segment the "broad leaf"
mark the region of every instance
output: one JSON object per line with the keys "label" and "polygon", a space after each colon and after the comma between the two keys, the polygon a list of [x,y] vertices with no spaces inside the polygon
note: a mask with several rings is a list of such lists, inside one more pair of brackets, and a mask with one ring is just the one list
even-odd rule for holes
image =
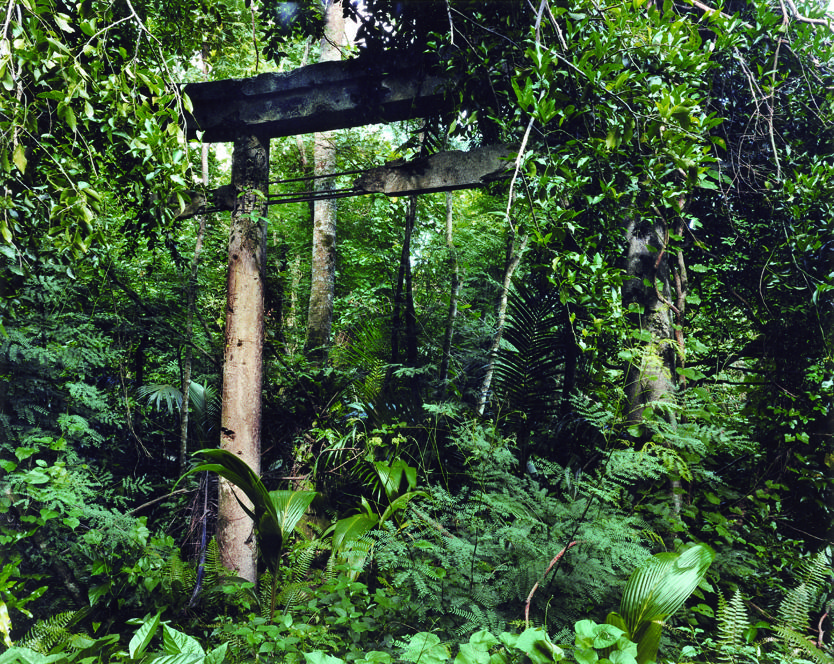
{"label": "broad leaf", "polygon": [[160,623],[160,617],[161,613],[157,613],[153,618],[145,621],[133,636],[128,646],[129,654],[132,660],[140,657],[144,653],[154,636]]}
{"label": "broad leaf", "polygon": [[281,534],[285,540],[292,534],[295,528],[313,501],[319,494],[313,491],[301,491],[277,490],[269,493],[277,518]]}
{"label": "broad leaf", "polygon": [[376,526],[380,519],[376,515],[358,514],[350,517],[343,518],[336,522],[332,538],[332,548],[336,551],[340,551],[348,547],[350,543],[355,541]]}
{"label": "broad leaf", "polygon": [[164,653],[169,655],[186,654],[195,654],[203,657],[205,653],[198,641],[192,637],[168,626],[169,625],[163,625],[163,649]]}
{"label": "broad leaf", "polygon": [[641,664],[655,659],[659,645],[663,621],[682,606],[701,581],[715,556],[711,548],[702,544],[690,544],[677,553],[660,553],[649,559],[631,575],[623,592],[619,614],[609,614],[608,623],[625,630],[631,640],[638,644],[637,662]]}

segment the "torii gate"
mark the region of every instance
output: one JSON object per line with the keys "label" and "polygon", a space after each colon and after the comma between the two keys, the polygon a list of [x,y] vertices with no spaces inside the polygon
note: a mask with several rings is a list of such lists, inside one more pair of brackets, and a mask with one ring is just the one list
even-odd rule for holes
{"label": "torii gate", "polygon": [[[433,75],[420,76],[416,63],[392,55],[383,66],[358,60],[312,64],[286,73],[268,73],[249,78],[190,84],[183,89],[193,104],[193,115],[187,119],[187,134],[207,142],[234,142],[231,184],[215,192],[214,207],[231,210],[221,421],[221,447],[237,455],[260,475],[260,438],[264,317],[264,273],[269,172],[269,140],[273,138],[424,117],[451,108],[446,94],[448,81]],[[477,187],[503,176],[512,147],[495,146],[467,152],[448,152],[403,164],[389,164],[366,173],[354,182],[355,194],[378,192],[390,195],[405,195]],[[227,483],[220,484],[218,536],[222,551],[245,545],[251,553],[247,560],[235,559],[241,577],[256,581],[257,561],[250,520],[238,504]]]}

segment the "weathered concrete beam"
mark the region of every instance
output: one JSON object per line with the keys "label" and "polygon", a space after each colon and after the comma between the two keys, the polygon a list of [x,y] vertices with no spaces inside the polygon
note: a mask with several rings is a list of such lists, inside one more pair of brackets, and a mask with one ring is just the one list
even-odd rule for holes
{"label": "weathered concrete beam", "polygon": [[[390,162],[383,166],[369,170],[354,181],[354,191],[339,196],[356,196],[374,193],[383,193],[390,196],[401,196],[481,187],[488,183],[509,176],[512,165],[511,161],[517,151],[517,147],[504,145],[477,148],[467,152],[459,151],[447,151],[412,161]],[[177,199],[169,198],[169,205],[174,211],[175,218],[189,218],[206,210],[217,211],[229,211],[234,209],[238,193],[232,185],[225,185],[204,194],[196,191],[183,192],[189,200],[183,205],[178,205]],[[289,201],[278,200],[274,203],[297,202],[309,195],[300,191],[298,196]]]}
{"label": "weathered concrete beam", "polygon": [[508,160],[517,153],[518,147],[503,145],[477,148],[467,152],[459,151],[442,152],[423,158],[403,163],[391,162],[382,167],[372,169],[355,180],[354,187],[363,193],[383,193],[390,196],[410,195],[480,187],[487,183],[507,176],[511,164]]}
{"label": "weathered concrete beam", "polygon": [[422,117],[449,107],[444,95],[448,81],[437,76],[424,75],[420,62],[399,60],[392,56],[383,63],[370,63],[360,60],[316,63],[284,73],[268,73],[245,79],[234,79],[185,85],[184,91],[192,101],[193,115],[187,118],[186,130],[190,137],[196,137],[198,131],[203,131],[202,142],[230,142],[238,134],[252,132],[272,138]]}

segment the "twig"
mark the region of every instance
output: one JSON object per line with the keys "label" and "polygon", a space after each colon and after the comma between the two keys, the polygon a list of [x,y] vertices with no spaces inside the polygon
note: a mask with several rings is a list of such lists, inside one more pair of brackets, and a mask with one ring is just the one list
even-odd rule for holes
{"label": "twig", "polygon": [[553,567],[571,547],[579,543],[579,541],[572,541],[566,546],[553,558],[540,580],[535,583],[527,597],[525,605],[525,609],[524,613],[525,617],[525,627],[529,628],[529,611],[532,598],[535,592],[538,588],[542,580],[546,577]]}
{"label": "twig", "polygon": [[126,412],[126,423],[131,434],[146,457],[151,457],[151,455],[147,448],[136,432],[133,426],[129,400],[129,396],[125,379],[125,371],[123,363],[120,363],[119,368],[119,372],[120,380],[123,392],[125,410]]}
{"label": "twig", "polygon": [[786,0],[794,15],[794,19],[800,22],[816,25],[822,25],[826,27],[830,30],[834,31],[834,27],[829,20],[821,18],[814,18],[806,17],[800,14],[793,0]]}
{"label": "twig", "polygon": [[129,511],[126,515],[134,516],[142,510],[152,505],[162,501],[166,499],[175,495],[186,493],[190,492],[190,489],[179,489],[168,494],[158,497],[147,502]]}
{"label": "twig", "polygon": [[825,619],[829,615],[827,610],[820,618],[818,625],[818,633],[817,648],[823,648],[823,642],[824,632],[822,628],[822,625]]}

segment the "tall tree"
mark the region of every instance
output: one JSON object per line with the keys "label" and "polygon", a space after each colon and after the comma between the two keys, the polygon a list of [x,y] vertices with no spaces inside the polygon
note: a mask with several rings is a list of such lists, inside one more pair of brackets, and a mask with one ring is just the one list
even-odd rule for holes
{"label": "tall tree", "polygon": [[[259,474],[260,452],[264,326],[264,280],[266,249],[266,218],[269,175],[269,139],[256,135],[241,135],[235,139],[232,169],[232,185],[238,193],[232,216],[229,240],[225,345],[221,423],[221,447],[235,454]],[[220,487],[217,537],[224,563],[244,578],[254,582],[257,578],[257,554],[251,520],[239,503],[231,484],[222,480]]]}
{"label": "tall tree", "polygon": [[454,217],[453,196],[452,192],[446,192],[445,197],[446,215],[445,222],[445,238],[448,255],[448,261],[451,273],[449,296],[449,305],[441,354],[441,363],[438,377],[444,394],[446,390],[445,385],[448,379],[448,373],[451,356],[451,352],[460,286],[460,271],[454,243],[453,225]]}
{"label": "tall tree", "polygon": [[[335,179],[331,177],[322,177],[335,172],[336,154],[332,132],[319,132],[314,134],[314,174],[318,177],[314,181],[313,191],[315,195],[325,196],[313,202],[313,234],[311,290],[308,314],[307,333],[305,349],[309,357],[321,366],[326,362],[331,333],[336,273],[336,248],[337,214],[335,200],[325,198],[334,189]],[[342,59],[341,48],[345,40],[345,22],[340,0],[326,0],[326,18],[325,31],[320,44],[320,62],[337,61]]]}

